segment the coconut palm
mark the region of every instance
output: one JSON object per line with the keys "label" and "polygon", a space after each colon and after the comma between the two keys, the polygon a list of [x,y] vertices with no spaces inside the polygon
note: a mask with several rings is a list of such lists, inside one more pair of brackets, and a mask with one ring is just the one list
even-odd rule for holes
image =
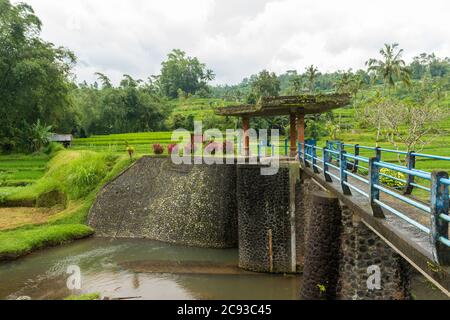
{"label": "coconut palm", "polygon": [[411,75],[410,70],[407,68],[404,60],[402,60],[403,49],[399,49],[397,43],[392,44],[386,44],[380,51],[382,58],[381,60],[371,59],[365,63],[368,67],[368,71],[374,73],[379,77],[383,78],[385,86],[388,84],[389,88],[395,87],[396,81],[400,80],[401,81],[408,86],[412,83],[410,82]]}
{"label": "coconut palm", "polygon": [[313,92],[315,88],[315,83],[318,73],[318,69],[313,65],[312,65],[306,68],[306,74],[308,81],[308,87],[310,92]]}

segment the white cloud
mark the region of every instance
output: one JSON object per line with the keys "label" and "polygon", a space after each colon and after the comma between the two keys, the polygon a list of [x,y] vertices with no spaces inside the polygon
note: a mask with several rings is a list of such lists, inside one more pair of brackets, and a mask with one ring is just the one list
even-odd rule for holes
{"label": "white cloud", "polygon": [[96,71],[107,73],[117,83],[124,73],[141,79],[159,72],[161,63],[172,48],[179,48],[207,63],[217,74],[217,83],[234,83],[265,68],[280,73],[292,68],[302,71],[308,64],[315,64],[323,71],[328,71],[360,68],[368,58],[377,56],[379,48],[386,42],[399,42],[405,50],[407,60],[422,52],[434,52],[441,56],[450,56],[450,21],[448,17],[450,2],[446,0],[431,0],[426,3],[417,0],[403,1],[382,0],[375,2],[352,0],[333,1],[299,0],[163,0],[154,1],[136,0],[130,1],[108,0],[25,0],[34,7],[44,24],[43,37],[59,45],[64,45],[76,53],[80,61],[76,69],[78,79],[92,81]]}

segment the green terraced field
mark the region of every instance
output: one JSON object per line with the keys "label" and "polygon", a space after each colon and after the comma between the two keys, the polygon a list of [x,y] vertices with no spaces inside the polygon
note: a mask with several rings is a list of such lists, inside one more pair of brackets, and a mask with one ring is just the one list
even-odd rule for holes
{"label": "green terraced field", "polygon": [[0,187],[11,187],[23,185],[31,183],[43,176],[46,168],[46,165],[49,159],[48,155],[2,155],[0,158]]}

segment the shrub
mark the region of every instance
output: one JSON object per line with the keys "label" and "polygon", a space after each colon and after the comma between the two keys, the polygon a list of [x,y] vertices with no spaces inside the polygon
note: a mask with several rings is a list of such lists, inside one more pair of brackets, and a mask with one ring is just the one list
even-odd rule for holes
{"label": "shrub", "polygon": [[127,152],[130,158],[131,160],[133,156],[133,155],[135,152],[135,148],[131,146],[127,146],[126,149]]}
{"label": "shrub", "polygon": [[[392,178],[381,175],[380,176],[380,182],[386,185],[387,186],[397,189],[401,189],[401,188],[405,187],[405,183]],[[406,176],[402,173],[397,171],[388,169],[386,168],[382,168],[379,173],[383,174],[388,175],[398,179],[406,180]]]}
{"label": "shrub", "polygon": [[176,144],[169,144],[167,147],[167,148],[169,155],[173,153],[178,153],[178,145]]}
{"label": "shrub", "polygon": [[48,155],[52,155],[59,151],[64,150],[64,146],[59,143],[54,142],[50,142],[47,146],[44,147],[43,152]]}
{"label": "shrub", "polygon": [[163,154],[164,150],[164,147],[162,145],[158,144],[153,144],[153,150],[154,154],[160,155],[158,154]]}

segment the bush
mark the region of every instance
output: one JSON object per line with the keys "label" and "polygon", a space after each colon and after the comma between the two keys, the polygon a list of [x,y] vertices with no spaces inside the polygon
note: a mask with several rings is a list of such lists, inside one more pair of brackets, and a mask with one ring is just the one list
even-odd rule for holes
{"label": "bush", "polygon": [[[385,185],[396,189],[400,189],[404,187],[405,187],[405,183],[392,178],[381,175],[380,174],[380,182]],[[386,168],[382,168],[379,173],[383,174],[388,175],[398,179],[406,180],[406,176],[402,173],[397,171],[388,169]]]}
{"label": "bush", "polygon": [[153,144],[153,150],[154,154],[160,155],[158,154],[163,154],[164,150],[164,147],[162,145],[158,144]]}
{"label": "bush", "polygon": [[51,142],[46,146],[44,147],[43,152],[44,153],[48,155],[52,155],[56,153],[65,149],[60,143],[52,142]]}
{"label": "bush", "polygon": [[169,155],[173,153],[178,153],[178,145],[176,144],[169,144],[167,148],[168,150]]}

